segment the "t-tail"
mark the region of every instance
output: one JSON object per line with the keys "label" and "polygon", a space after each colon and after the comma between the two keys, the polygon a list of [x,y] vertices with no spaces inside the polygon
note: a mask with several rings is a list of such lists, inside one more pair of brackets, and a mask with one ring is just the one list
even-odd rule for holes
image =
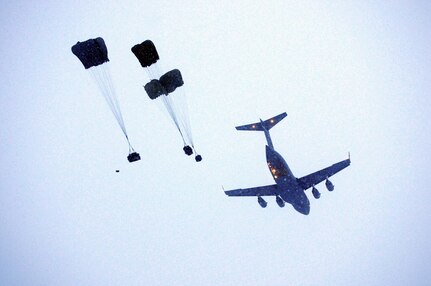
{"label": "t-tail", "polygon": [[245,125],[239,126],[236,127],[237,130],[254,131],[262,131],[265,133],[266,139],[268,143],[268,146],[273,149],[273,146],[271,138],[269,132],[269,130],[287,116],[287,112],[285,112],[264,121],[263,122],[261,118],[259,122]]}

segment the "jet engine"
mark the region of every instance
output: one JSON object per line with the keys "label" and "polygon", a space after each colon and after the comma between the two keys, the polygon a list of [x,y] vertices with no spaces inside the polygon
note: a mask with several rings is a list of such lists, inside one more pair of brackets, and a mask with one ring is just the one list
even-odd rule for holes
{"label": "jet engine", "polygon": [[285,206],[285,203],[282,198],[277,195],[276,197],[276,201],[279,207],[282,208]]}
{"label": "jet engine", "polygon": [[259,205],[263,208],[266,208],[267,204],[267,202],[260,196],[258,196],[258,201]]}
{"label": "jet engine", "polygon": [[334,186],[331,181],[330,182],[327,178],[325,184],[327,189],[329,190],[327,191],[332,191],[334,190]]}
{"label": "jet engine", "polygon": [[319,199],[320,197],[320,193],[313,185],[312,192],[312,193],[315,199]]}

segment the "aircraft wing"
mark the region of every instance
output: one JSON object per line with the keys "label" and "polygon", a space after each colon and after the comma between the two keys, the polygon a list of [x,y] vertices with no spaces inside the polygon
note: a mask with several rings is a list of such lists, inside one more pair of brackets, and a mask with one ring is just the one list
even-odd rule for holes
{"label": "aircraft wing", "polygon": [[301,187],[305,190],[323,181],[342,170],[350,165],[350,157],[349,159],[341,161],[321,170],[308,175],[298,179],[298,182]]}
{"label": "aircraft wing", "polygon": [[229,196],[274,196],[278,194],[278,186],[275,184],[271,185],[257,187],[242,189],[238,189],[225,191],[225,194]]}

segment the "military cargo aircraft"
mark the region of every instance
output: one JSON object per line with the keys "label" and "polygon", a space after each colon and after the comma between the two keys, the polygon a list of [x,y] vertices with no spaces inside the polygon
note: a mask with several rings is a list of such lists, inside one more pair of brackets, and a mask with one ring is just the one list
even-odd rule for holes
{"label": "military cargo aircraft", "polygon": [[224,193],[229,196],[253,196],[257,197],[259,205],[263,208],[267,207],[267,202],[261,197],[266,196],[275,196],[277,204],[281,207],[285,207],[285,202],[291,204],[295,210],[304,215],[308,215],[310,211],[310,203],[304,191],[312,187],[312,194],[316,199],[320,198],[320,194],[315,186],[324,180],[328,191],[334,191],[334,186],[328,178],[332,176],[350,165],[350,153],[348,159],[341,161],[323,169],[300,178],[296,178],[292,173],[288,165],[281,155],[274,149],[269,130],[287,116],[285,112],[267,120],[251,124],[244,125],[235,127],[237,130],[256,131],[263,131],[266,137],[267,142],[266,149],[266,158],[268,167],[272,176],[275,181],[275,184],[251,188],[228,190]]}

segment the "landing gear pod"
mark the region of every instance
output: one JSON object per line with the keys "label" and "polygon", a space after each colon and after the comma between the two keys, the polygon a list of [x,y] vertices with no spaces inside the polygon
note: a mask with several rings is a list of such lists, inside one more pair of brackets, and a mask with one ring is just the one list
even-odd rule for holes
{"label": "landing gear pod", "polygon": [[141,159],[139,153],[135,152],[131,153],[130,153],[127,158],[130,163],[133,162],[137,161]]}
{"label": "landing gear pod", "polygon": [[266,208],[267,206],[267,202],[260,196],[258,196],[258,202],[259,204],[262,208]]}
{"label": "landing gear pod", "polygon": [[282,198],[277,195],[276,197],[276,201],[279,207],[282,208],[285,206],[285,203]]}
{"label": "landing gear pod", "polygon": [[315,199],[319,199],[320,197],[320,193],[313,185],[312,192],[312,193]]}
{"label": "landing gear pod", "polygon": [[334,186],[331,181],[330,182],[327,178],[325,184],[328,191],[332,191],[334,190]]}

